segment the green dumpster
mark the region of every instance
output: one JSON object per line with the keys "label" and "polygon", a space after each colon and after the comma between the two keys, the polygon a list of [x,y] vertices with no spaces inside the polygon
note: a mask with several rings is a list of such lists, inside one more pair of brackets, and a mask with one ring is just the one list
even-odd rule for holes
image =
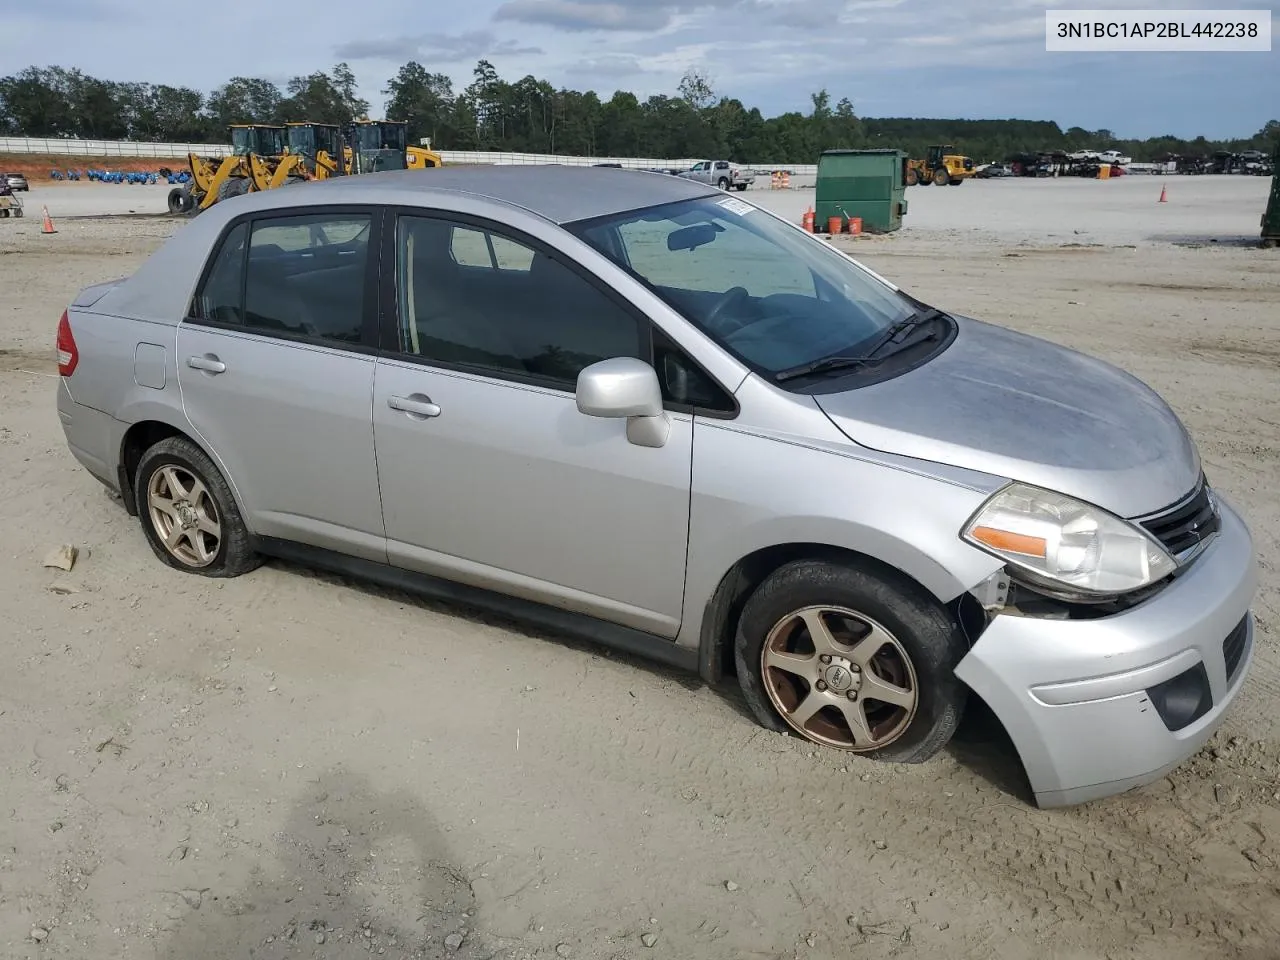
{"label": "green dumpster", "polygon": [[1261,242],[1264,247],[1275,247],[1280,245],[1280,144],[1278,144],[1274,156],[1274,166],[1269,200],[1261,221]]}
{"label": "green dumpster", "polygon": [[905,175],[906,153],[895,149],[832,149],[820,154],[817,172],[815,207],[815,231],[826,232],[830,217],[840,217],[846,230],[850,218],[861,218],[863,232],[886,233],[899,229],[907,209]]}

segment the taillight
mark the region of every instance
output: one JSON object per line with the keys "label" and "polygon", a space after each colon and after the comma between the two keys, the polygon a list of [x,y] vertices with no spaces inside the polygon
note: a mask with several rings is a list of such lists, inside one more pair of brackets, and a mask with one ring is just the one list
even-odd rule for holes
{"label": "taillight", "polygon": [[58,372],[63,377],[70,377],[78,365],[78,352],[70,326],[68,314],[65,310],[61,317],[57,327],[56,346],[58,358]]}

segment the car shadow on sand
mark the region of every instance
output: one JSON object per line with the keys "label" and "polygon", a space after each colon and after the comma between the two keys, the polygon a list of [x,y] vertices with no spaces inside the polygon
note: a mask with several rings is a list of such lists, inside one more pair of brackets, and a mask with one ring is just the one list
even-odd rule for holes
{"label": "car shadow on sand", "polygon": [[[538,641],[551,642],[583,653],[606,658],[661,677],[691,691],[706,689],[742,718],[753,724],[757,722],[734,677],[728,675],[715,685],[708,685],[698,676],[638,655],[569,635],[543,630],[516,619],[451,600],[444,600],[273,558],[269,563],[280,570],[392,600],[399,603],[500,628]],[[998,719],[977,696],[970,696],[963,723],[947,749],[961,764],[1002,792],[1028,802],[1032,802],[1032,795],[1014,745]]]}
{"label": "car shadow on sand", "polygon": [[323,773],[295,802],[287,820],[274,836],[274,856],[255,860],[238,888],[182,891],[185,907],[165,925],[170,937],[156,949],[156,960],[271,960],[303,956],[340,959],[383,955],[390,958],[480,960],[498,952],[474,929],[477,921],[473,892],[461,869],[452,862],[441,831],[430,813],[408,791],[381,792],[360,776],[340,768]]}

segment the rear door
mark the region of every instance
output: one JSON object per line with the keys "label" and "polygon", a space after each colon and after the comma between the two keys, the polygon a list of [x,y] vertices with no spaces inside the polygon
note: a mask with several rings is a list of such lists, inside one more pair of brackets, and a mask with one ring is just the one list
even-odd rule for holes
{"label": "rear door", "polygon": [[260,535],[288,539],[385,562],[386,556],[370,414],[376,346],[377,211],[367,207],[307,208],[305,213],[271,214],[235,223],[227,232],[177,333],[177,371],[187,417],[235,487],[251,530]]}

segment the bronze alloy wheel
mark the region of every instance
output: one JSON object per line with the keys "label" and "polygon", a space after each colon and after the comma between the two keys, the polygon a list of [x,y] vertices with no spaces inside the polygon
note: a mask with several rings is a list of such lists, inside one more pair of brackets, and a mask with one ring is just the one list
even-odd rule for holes
{"label": "bronze alloy wheel", "polygon": [[176,464],[169,464],[152,473],[147,488],[147,504],[150,520],[157,536],[171,556],[185,566],[195,568],[209,566],[217,557],[222,536],[221,524],[215,502],[202,482],[188,470]]}
{"label": "bronze alloy wheel", "polygon": [[915,716],[919,700],[919,687],[914,666],[902,643],[883,626],[865,615],[843,607],[809,606],[786,615],[770,630],[761,650],[761,675],[767,695],[786,723],[808,739],[831,747],[856,752],[874,751],[893,743],[907,730]]}

